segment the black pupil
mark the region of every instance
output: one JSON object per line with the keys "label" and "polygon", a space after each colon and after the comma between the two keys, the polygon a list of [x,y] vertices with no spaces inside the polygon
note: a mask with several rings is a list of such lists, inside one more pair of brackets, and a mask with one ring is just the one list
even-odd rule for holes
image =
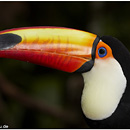
{"label": "black pupil", "polygon": [[103,55],[104,53],[105,55],[105,50],[104,49],[100,49],[99,52],[99,53]]}

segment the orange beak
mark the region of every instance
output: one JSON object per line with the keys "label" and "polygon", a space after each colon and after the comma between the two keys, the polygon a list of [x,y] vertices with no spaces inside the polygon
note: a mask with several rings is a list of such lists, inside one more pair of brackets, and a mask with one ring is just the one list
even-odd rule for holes
{"label": "orange beak", "polygon": [[98,43],[99,39],[97,35],[82,31],[73,29],[66,28],[52,27],[34,27],[30,28],[21,28],[2,31],[0,33],[0,57],[13,59],[25,61],[33,63],[44,66],[49,67],[68,72],[76,72],[74,71],[82,72],[87,71],[91,69],[93,65],[93,61],[95,46]]}

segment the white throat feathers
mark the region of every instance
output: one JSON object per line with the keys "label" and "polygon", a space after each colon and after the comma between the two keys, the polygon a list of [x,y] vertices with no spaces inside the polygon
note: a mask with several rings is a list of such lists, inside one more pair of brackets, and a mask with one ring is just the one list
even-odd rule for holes
{"label": "white throat feathers", "polygon": [[116,109],[118,105],[125,90],[126,86],[126,82],[127,82],[122,69],[119,63],[113,58],[108,58],[105,60],[99,59],[95,59],[95,62],[93,67],[89,72],[83,73],[83,76],[85,84],[83,91],[81,102],[82,109],[86,117],[93,120],[102,120],[107,118],[111,116],[112,114]]}

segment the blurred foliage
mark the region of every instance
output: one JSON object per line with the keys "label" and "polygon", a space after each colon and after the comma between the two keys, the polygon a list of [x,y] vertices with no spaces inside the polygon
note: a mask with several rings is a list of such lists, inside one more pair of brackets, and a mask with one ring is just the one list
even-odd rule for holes
{"label": "blurred foliage", "polygon": [[[30,109],[25,107],[18,102],[13,99],[9,98],[2,94],[0,94],[0,105],[3,104],[4,108],[0,110],[0,124],[8,124],[10,128],[87,128],[87,124],[84,120],[81,109],[80,102],[81,94],[83,86],[83,80],[80,74],[72,74],[32,64],[14,60],[8,59],[1,59],[0,64],[0,72],[12,83],[16,85],[25,93],[38,100],[43,99],[49,104],[56,106],[58,106],[63,109],[71,109],[73,113],[76,113],[77,115],[81,115],[79,119],[79,124],[75,125],[69,124],[63,121],[45,113],[41,113]],[[0,2],[0,10],[1,14],[0,23],[0,30],[1,30],[19,27],[36,26],[60,26],[73,28],[83,30],[94,33],[100,36],[106,35],[110,35],[119,39],[130,49],[130,39],[129,35],[130,29],[130,19],[129,15],[130,9],[130,2],[77,2],[79,1],[73,2],[48,2],[33,2]]]}

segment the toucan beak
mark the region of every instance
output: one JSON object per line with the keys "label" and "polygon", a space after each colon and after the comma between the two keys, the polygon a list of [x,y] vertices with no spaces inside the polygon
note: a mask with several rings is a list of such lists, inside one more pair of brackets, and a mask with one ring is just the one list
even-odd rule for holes
{"label": "toucan beak", "polygon": [[97,37],[97,35],[86,32],[73,29],[66,28],[48,27],[34,27],[32,28],[22,28],[9,30],[1,31],[0,34],[0,41],[1,45],[3,45],[0,49],[0,57],[9,58],[25,61],[49,67],[68,72],[83,71],[89,70],[93,65],[93,47],[95,40]]}

